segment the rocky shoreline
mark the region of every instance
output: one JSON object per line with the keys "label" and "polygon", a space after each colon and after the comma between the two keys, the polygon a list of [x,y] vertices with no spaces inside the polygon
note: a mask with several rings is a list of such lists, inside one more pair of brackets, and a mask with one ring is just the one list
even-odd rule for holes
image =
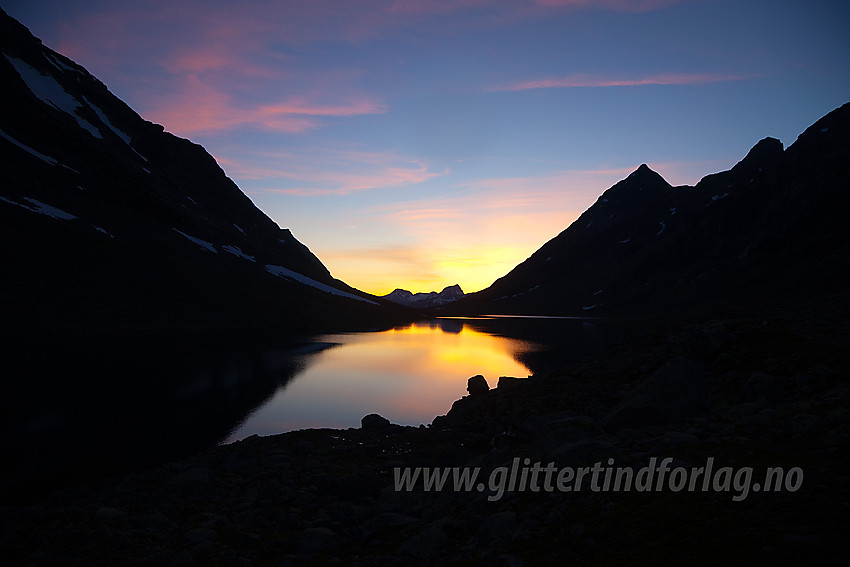
{"label": "rocky shoreline", "polygon": [[[33,505],[0,507],[0,550],[10,565],[538,565],[634,563],[686,564],[814,561],[836,565],[846,557],[849,500],[847,467],[850,441],[847,329],[839,312],[830,320],[787,316],[755,319],[711,319],[638,339],[602,360],[591,360],[525,379],[502,377],[492,390],[479,378],[470,381],[470,393],[428,426],[402,427],[374,415],[365,417],[361,428],[303,430],[216,447],[190,459],[95,484],[59,491]],[[623,490],[602,487],[606,467],[640,469],[667,459],[668,470],[702,468],[710,458],[715,469],[752,467],[752,482],[759,482],[768,466],[800,471],[777,492],[743,491],[731,474],[702,490]],[[481,477],[466,490],[453,490],[451,475],[443,490],[395,489],[404,467],[479,467]],[[583,486],[567,491],[542,469],[551,462],[557,471],[587,469]],[[590,477],[595,464],[600,477]]]}

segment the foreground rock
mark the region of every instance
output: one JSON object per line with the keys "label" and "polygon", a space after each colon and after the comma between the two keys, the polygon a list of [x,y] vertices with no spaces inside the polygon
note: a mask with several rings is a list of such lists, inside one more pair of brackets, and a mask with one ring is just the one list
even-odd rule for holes
{"label": "foreground rock", "polygon": [[488,392],[490,389],[485,377],[482,375],[477,375],[468,379],[467,390],[470,396],[477,396]]}
{"label": "foreground rock", "polygon": [[[55,494],[32,506],[0,509],[0,548],[11,565],[561,565],[576,562],[591,563],[837,562],[845,555],[848,502],[847,452],[849,435],[846,336],[825,333],[815,324],[793,328],[784,322],[710,321],[649,338],[602,361],[586,361],[553,374],[522,379],[501,378],[497,388],[471,392],[428,427],[401,427],[375,414],[364,417],[361,428],[342,430],[305,430],[265,438],[255,437],[153,470]],[[604,490],[604,467],[632,467],[635,473],[653,461],[659,468],[666,457],[667,479],[675,468],[703,467],[712,458],[714,469],[752,467],[752,482],[762,482],[766,467],[800,468],[800,483],[789,474],[780,492],[745,491],[732,476],[705,491],[674,491],[665,483],[662,491]],[[454,489],[451,470],[442,490],[424,488],[422,468],[410,490],[404,489],[404,466],[409,480],[417,467],[480,467],[480,476],[465,488]],[[559,470],[589,468],[578,491],[575,478],[562,491],[553,473],[547,481],[544,470],[550,462]],[[598,462],[601,472],[595,484],[590,470]]]}

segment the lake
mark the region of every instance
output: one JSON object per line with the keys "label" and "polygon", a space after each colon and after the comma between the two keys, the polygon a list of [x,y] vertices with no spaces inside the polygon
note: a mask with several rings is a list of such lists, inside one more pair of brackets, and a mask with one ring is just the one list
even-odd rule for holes
{"label": "lake", "polygon": [[400,425],[430,424],[435,416],[446,414],[454,401],[466,395],[467,378],[481,373],[494,388],[500,376],[524,377],[606,349],[617,337],[630,333],[629,326],[593,319],[490,316],[477,318],[441,318],[380,331],[324,335],[301,339],[265,337],[232,337],[204,340],[173,336],[154,338],[107,336],[21,339],[16,345],[4,345],[5,380],[0,381],[0,446],[6,466],[0,476],[0,493],[16,495],[30,487],[36,494],[48,487],[75,483],[184,458],[217,444],[231,442],[254,434],[270,435],[303,428],[359,428],[361,417],[375,412]]}
{"label": "lake", "polygon": [[466,394],[467,378],[477,374],[483,374],[493,388],[501,376],[525,377],[538,369],[602,349],[611,338],[622,333],[623,327],[588,319],[544,317],[516,317],[492,316],[473,318],[445,318],[429,320],[378,332],[325,335],[313,339],[317,352],[303,355],[299,371],[276,391],[273,396],[250,414],[224,441],[231,442],[254,434],[267,435],[298,429],[324,427],[338,428],[359,427],[363,415],[377,413],[400,425],[430,424],[435,416],[446,414],[453,402]]}

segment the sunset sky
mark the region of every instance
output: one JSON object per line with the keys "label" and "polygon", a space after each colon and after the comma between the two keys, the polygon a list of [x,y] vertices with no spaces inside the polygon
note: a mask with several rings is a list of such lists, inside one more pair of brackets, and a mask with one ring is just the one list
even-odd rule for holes
{"label": "sunset sky", "polygon": [[773,135],[789,146],[806,127],[850,98],[850,2],[813,0],[282,0],[95,0],[14,0],[0,5],[51,47],[84,66],[145,118],[204,146],[256,205],[310,248],[338,278],[367,292],[385,294],[397,287],[426,292],[457,283],[467,292],[483,289],[569,225],[599,194],[645,162],[673,184],[694,184],[704,175],[730,168],[761,138]]}

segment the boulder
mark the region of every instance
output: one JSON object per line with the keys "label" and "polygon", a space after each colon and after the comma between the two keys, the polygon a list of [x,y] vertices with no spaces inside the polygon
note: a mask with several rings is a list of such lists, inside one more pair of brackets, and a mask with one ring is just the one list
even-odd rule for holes
{"label": "boulder", "polygon": [[501,376],[498,381],[497,388],[500,390],[507,390],[512,389],[518,386],[527,380],[527,378],[517,378],[515,377]]}
{"label": "boulder", "polygon": [[477,375],[468,379],[468,383],[467,390],[470,396],[476,396],[488,392],[490,389],[488,384],[486,380],[483,375]]}
{"label": "boulder", "polygon": [[372,431],[385,429],[389,427],[392,423],[386,418],[375,413],[364,416],[361,420],[361,428],[365,431]]}

